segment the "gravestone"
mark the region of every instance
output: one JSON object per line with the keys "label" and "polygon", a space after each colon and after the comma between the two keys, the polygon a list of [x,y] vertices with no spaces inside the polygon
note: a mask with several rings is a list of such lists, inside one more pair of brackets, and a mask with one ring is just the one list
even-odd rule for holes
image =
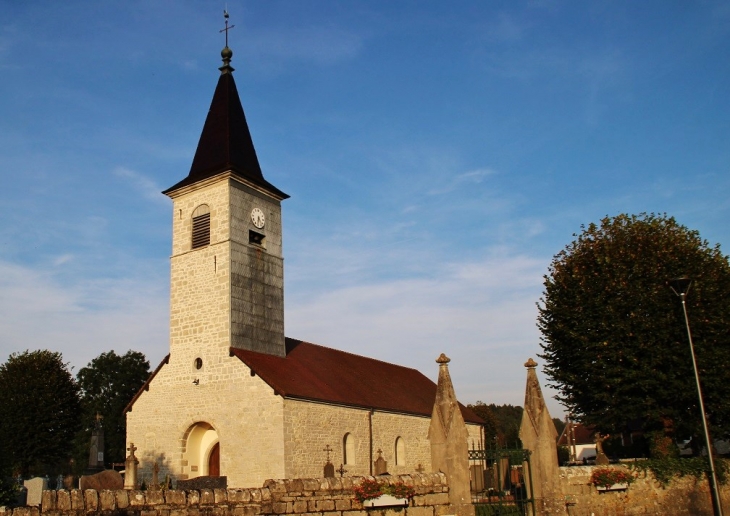
{"label": "gravestone", "polygon": [[130,446],[126,449],[130,452],[125,461],[124,489],[131,490],[137,488],[137,469],[139,462],[134,453],[137,449],[131,441]]}
{"label": "gravestone", "polygon": [[17,507],[22,507],[27,505],[27,488],[22,485],[18,485],[17,490],[18,488],[17,494],[14,505]]}
{"label": "gravestone", "polygon": [[93,475],[85,475],[80,477],[79,484],[79,488],[82,490],[91,489],[99,491],[104,490],[120,490],[124,488],[124,480],[119,472],[112,470],[106,470]]}
{"label": "gravestone", "polygon": [[48,485],[47,480],[41,477],[35,477],[24,481],[24,486],[27,490],[27,495],[26,504],[30,506],[40,506],[42,499],[42,492],[47,489]]}
{"label": "gravestone", "polygon": [[382,475],[387,474],[387,462],[382,456],[382,449],[377,449],[378,457],[374,462],[374,475]]}
{"label": "gravestone", "polygon": [[335,476],[335,470],[334,465],[330,462],[329,461],[325,464],[324,469],[324,477],[327,478],[334,478]]}
{"label": "gravestone", "polygon": [[102,416],[97,413],[96,417],[95,426],[92,432],[89,453],[89,457],[86,474],[91,474],[105,470],[104,469],[104,431],[101,425]]}

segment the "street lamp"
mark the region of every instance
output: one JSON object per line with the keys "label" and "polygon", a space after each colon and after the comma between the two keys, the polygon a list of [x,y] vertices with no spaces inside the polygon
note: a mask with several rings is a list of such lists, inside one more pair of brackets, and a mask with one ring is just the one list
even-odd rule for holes
{"label": "street lamp", "polygon": [[681,277],[667,281],[667,284],[672,290],[681,300],[689,342],[696,385],[701,413],[710,471],[709,480],[713,506],[713,511],[715,516],[723,516],[722,507],[719,495],[716,473],[712,451],[712,447],[704,404],[699,375],[689,323],[686,305],[686,297],[692,281],[687,277]]}

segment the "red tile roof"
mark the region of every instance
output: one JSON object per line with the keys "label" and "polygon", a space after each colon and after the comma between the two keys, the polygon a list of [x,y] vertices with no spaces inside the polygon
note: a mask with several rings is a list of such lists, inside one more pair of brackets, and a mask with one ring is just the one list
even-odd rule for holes
{"label": "red tile roof", "polygon": [[[286,338],[287,356],[280,357],[231,347],[231,355],[236,356],[280,395],[287,398],[296,398],[350,406],[427,416],[431,416],[436,394],[436,384],[417,370],[293,339]],[[460,404],[461,411],[467,422],[482,424],[483,420],[469,409]]]}

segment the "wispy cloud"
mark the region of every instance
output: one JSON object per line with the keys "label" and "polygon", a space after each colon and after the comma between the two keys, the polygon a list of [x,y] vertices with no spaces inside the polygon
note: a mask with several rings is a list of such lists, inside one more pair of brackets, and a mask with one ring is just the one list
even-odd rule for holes
{"label": "wispy cloud", "polygon": [[117,167],[114,171],[115,175],[126,180],[129,184],[146,198],[155,202],[167,205],[169,201],[160,193],[162,189],[154,181],[143,175],[130,169],[123,167]]}
{"label": "wispy cloud", "polygon": [[[437,370],[433,360],[443,351],[452,359],[452,375],[460,399],[470,402],[480,399],[521,404],[524,393],[524,361],[537,352],[539,336],[535,325],[536,303],[541,290],[543,261],[523,255],[489,256],[480,261],[464,262],[453,261],[435,269],[429,277],[376,282],[329,290],[318,295],[287,304],[286,325],[289,336],[417,368],[433,378]],[[559,405],[551,401],[551,412],[559,415]]]}
{"label": "wispy cloud", "polygon": [[3,337],[0,343],[0,360],[4,361],[10,353],[33,349],[48,349],[59,352],[78,370],[99,354],[112,349],[122,352],[132,349],[144,352],[152,362],[160,360],[168,350],[167,292],[160,284],[145,278],[114,280],[96,279],[66,287],[61,285],[50,272],[0,261],[0,333]]}
{"label": "wispy cloud", "polygon": [[434,188],[428,191],[428,195],[440,195],[452,192],[462,187],[470,185],[482,183],[485,177],[495,174],[495,170],[488,168],[482,168],[456,175],[453,179],[444,182],[444,186],[438,188]]}

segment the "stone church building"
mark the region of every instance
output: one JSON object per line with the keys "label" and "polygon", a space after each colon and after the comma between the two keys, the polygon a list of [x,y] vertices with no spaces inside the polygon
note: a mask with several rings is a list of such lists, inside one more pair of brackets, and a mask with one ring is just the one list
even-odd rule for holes
{"label": "stone church building", "polygon": [[[189,174],[164,192],[173,201],[170,318],[170,351],[126,409],[128,447],[134,443],[140,463],[140,478],[150,478],[153,465],[157,461],[162,479],[166,473],[177,479],[225,475],[231,487],[254,487],[271,478],[322,477],[327,459],[347,475],[373,474],[373,463],[381,454],[391,474],[432,470],[428,432],[437,386],[416,370],[285,337],[281,202],[289,197],[263,177],[232,73],[230,48],[222,50],[223,65]],[[480,441],[480,418],[461,405],[471,441]]]}

